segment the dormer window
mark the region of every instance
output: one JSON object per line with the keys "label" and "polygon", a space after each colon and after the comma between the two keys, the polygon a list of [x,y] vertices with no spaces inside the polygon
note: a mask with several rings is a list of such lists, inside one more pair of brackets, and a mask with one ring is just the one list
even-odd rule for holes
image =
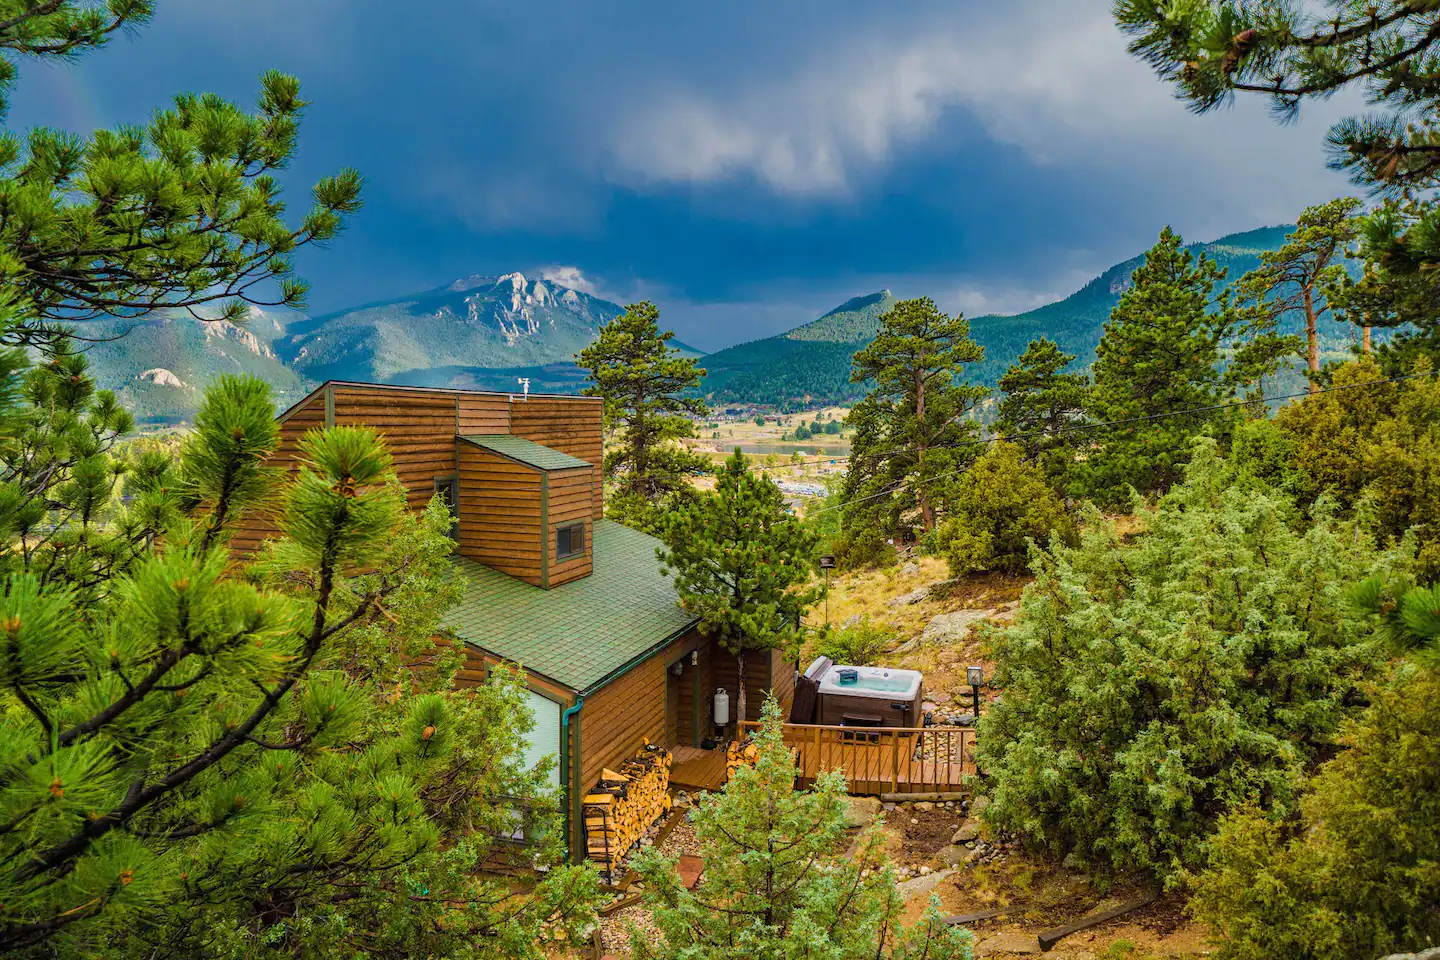
{"label": "dormer window", "polygon": [[556,531],[556,557],[558,561],[583,554],[584,550],[585,524],[583,522],[560,527]]}

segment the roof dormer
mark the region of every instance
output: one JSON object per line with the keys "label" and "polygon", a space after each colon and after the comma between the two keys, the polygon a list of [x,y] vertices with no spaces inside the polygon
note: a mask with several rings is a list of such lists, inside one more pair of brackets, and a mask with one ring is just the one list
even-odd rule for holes
{"label": "roof dormer", "polygon": [[589,575],[592,569],[592,516],[595,494],[596,472],[592,463],[518,436],[493,434],[457,437],[457,479],[458,553],[509,575],[546,589]]}

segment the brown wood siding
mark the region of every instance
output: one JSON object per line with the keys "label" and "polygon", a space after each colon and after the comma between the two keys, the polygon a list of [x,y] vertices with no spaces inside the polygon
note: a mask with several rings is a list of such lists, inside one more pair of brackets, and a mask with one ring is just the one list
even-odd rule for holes
{"label": "brown wood siding", "polygon": [[708,641],[693,629],[586,698],[581,714],[581,753],[579,790],[585,790],[595,783],[603,768],[616,766],[639,749],[646,737],[653,743],[666,744],[666,671],[669,664],[690,651],[708,645]]}
{"label": "brown wood siding", "polygon": [[542,520],[542,473],[533,469],[513,462],[473,445],[461,443],[459,447],[458,553],[505,573],[539,586],[542,580],[541,552],[544,535]]}
{"label": "brown wood siding", "polygon": [[457,469],[455,436],[457,431],[456,394],[439,391],[411,390],[390,390],[383,387],[334,385],[335,425],[372,426],[382,434],[391,453],[397,477],[407,489],[407,504],[414,509],[423,509],[434,496],[434,479],[440,476],[453,476]]}
{"label": "brown wood siding", "polygon": [[495,394],[463,394],[456,397],[458,431],[460,435],[508,434],[510,430],[510,410],[511,402],[508,396]]}
{"label": "brown wood siding", "polygon": [[[323,390],[317,392],[291,409],[287,418],[279,423],[279,441],[276,451],[268,461],[269,466],[282,468],[285,472],[284,483],[288,484],[299,469],[299,445],[301,440],[311,429],[324,429],[326,403]],[[256,509],[241,517],[235,527],[231,549],[244,554],[255,554],[265,539],[279,534],[274,513],[278,504]]]}
{"label": "brown wood siding", "polygon": [[565,397],[532,397],[527,400],[517,400],[511,406],[509,432],[586,461],[593,465],[592,518],[603,518],[603,499],[600,469],[603,458],[603,441],[601,429],[601,401],[597,398]]}
{"label": "brown wood siding", "polygon": [[[553,472],[548,477],[548,548],[550,552],[549,587],[553,588],[567,582],[589,575],[592,571],[592,544],[593,474],[588,468]],[[585,520],[584,549],[582,554],[560,561],[557,551],[557,531],[561,527]]]}
{"label": "brown wood siding", "polygon": [[[712,716],[714,686],[713,679],[713,644],[707,642],[698,647],[699,663],[691,665],[688,655],[682,658],[684,662],[681,677],[668,679],[667,712],[668,745],[698,746],[699,740],[709,735],[713,729]],[[695,730],[697,675],[698,685],[700,730],[698,739]],[[673,655],[668,662],[673,664],[677,658]]]}
{"label": "brown wood siding", "polygon": [[746,674],[746,716],[742,719],[738,714],[739,691],[737,661],[732,655],[717,647],[713,671],[715,688],[725,688],[730,700],[731,724],[740,719],[759,721],[766,696],[773,682],[774,692],[781,701],[782,719],[788,719],[788,713],[793,697],[793,667],[785,662],[779,651],[748,651],[745,658]]}

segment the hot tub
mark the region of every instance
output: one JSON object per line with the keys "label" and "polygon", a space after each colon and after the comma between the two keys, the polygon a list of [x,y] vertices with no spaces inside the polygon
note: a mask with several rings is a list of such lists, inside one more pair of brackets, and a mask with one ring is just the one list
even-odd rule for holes
{"label": "hot tub", "polygon": [[[919,727],[923,721],[921,712],[923,677],[918,671],[880,667],[832,665],[818,676],[818,724],[870,727]],[[841,682],[841,671],[855,670],[855,682]]]}

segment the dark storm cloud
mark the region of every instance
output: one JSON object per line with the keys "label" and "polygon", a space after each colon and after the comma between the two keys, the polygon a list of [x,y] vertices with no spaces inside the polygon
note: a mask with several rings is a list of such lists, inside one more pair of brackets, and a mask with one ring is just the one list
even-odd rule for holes
{"label": "dark storm cloud", "polygon": [[1292,218],[1302,206],[1345,190],[1323,167],[1320,140],[1329,114],[1279,129],[1256,103],[1205,119],[1192,117],[1124,49],[1103,0],[879,4],[848,1],[700,5],[663,2],[387,3],[328,0],[167,1],[152,26],[75,66],[24,65],[11,126],[45,123],[74,128],[141,120],[177,90],[212,90],[249,102],[260,71],[273,66],[299,74],[312,104],[302,131],[301,156],[285,180],[294,194],[323,173],[351,164],[365,173],[367,208],[331,249],[302,257],[317,312],[408,292],[468,274],[556,266],[576,268],[603,293],[657,298],[684,338],[708,347],[790,326],[854,294],[885,286],[973,312],[1027,308],[1145,247],[1167,222],[1198,240]]}

